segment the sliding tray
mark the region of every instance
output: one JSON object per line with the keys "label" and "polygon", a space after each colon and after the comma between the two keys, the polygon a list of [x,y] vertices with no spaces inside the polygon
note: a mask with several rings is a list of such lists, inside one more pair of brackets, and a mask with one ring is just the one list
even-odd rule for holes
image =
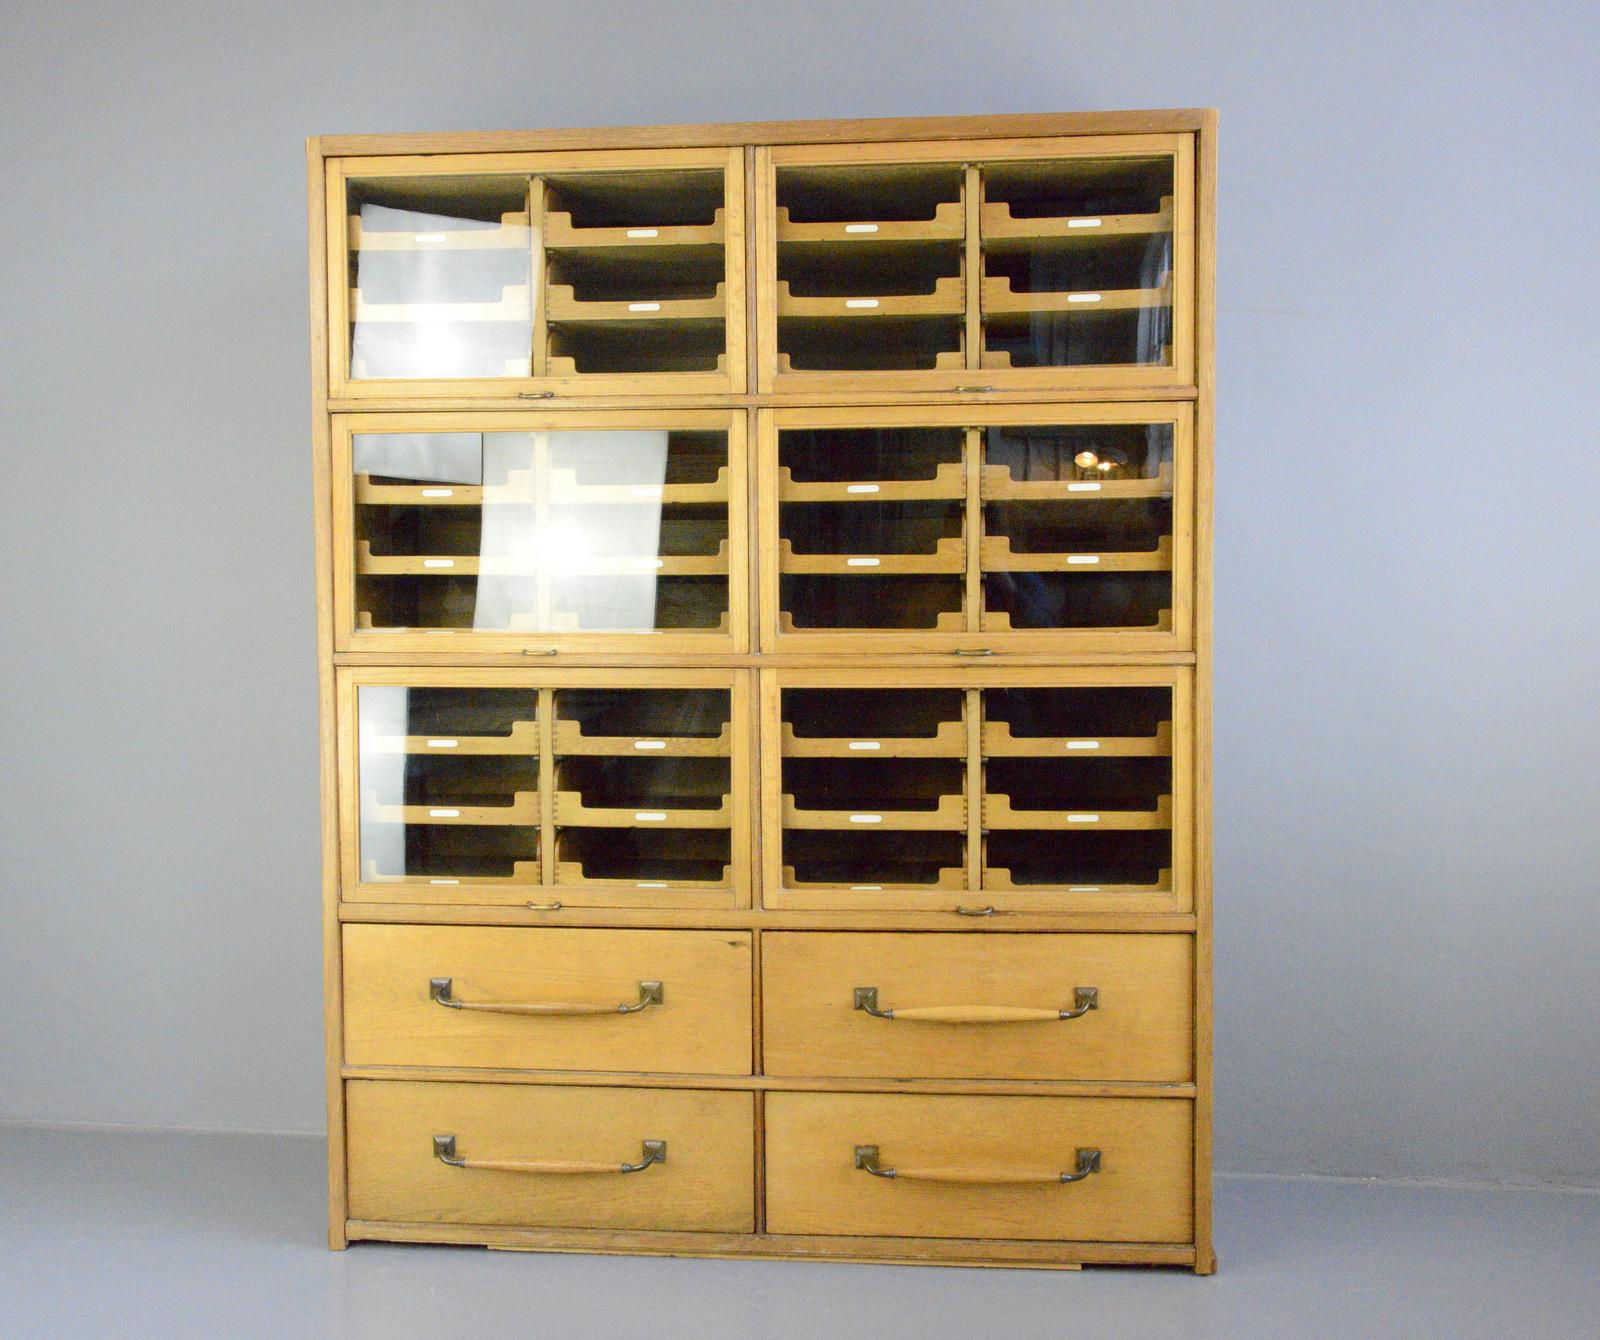
{"label": "sliding tray", "polygon": [[745,366],[744,168],[740,150],[706,148],[331,159],[327,163],[330,397],[354,399],[700,395],[743,391]]}
{"label": "sliding tray", "polygon": [[1192,672],[1184,667],[901,669],[889,688],[873,670],[762,670],[763,903],[773,908],[941,911],[978,918],[1017,912],[1183,914],[1192,908],[1193,815]]}
{"label": "sliding tray", "polygon": [[709,410],[567,411],[337,415],[334,436],[334,565],[339,649],[455,655],[608,651],[668,655],[747,649],[744,415]]}
{"label": "sliding tray", "polygon": [[722,908],[748,905],[749,820],[750,762],[743,728],[749,714],[747,677],[731,671],[416,669],[343,669],[338,679],[343,894],[348,901],[512,905],[552,911],[565,907]]}
{"label": "sliding tray", "polygon": [[1036,139],[779,146],[757,151],[757,341],[761,391],[807,394],[942,390],[970,394],[1030,390],[1189,386],[1195,380],[1195,153],[1189,133]]}
{"label": "sliding tray", "polygon": [[1193,649],[1193,412],[1176,401],[1044,406],[781,408],[760,415],[759,493],[762,518],[761,633],[764,650],[853,654],[920,652],[1071,654],[1177,652]]}

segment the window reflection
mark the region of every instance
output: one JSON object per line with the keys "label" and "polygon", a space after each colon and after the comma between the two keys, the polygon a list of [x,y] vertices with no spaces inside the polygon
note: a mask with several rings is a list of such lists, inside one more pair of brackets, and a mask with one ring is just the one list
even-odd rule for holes
{"label": "window reflection", "polygon": [[507,433],[363,434],[353,438],[357,613],[360,628],[593,633],[670,630],[716,632],[727,629],[728,519],[727,440],[723,433],[646,429]]}

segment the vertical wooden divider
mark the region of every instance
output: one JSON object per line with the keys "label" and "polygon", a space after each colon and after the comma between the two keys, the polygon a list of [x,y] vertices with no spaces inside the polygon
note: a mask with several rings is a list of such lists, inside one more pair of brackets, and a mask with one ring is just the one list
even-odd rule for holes
{"label": "vertical wooden divider", "polygon": [[541,884],[548,888],[556,883],[555,819],[554,690],[547,687],[538,690],[538,727],[539,749],[538,766],[540,805],[540,864]]}
{"label": "vertical wooden divider", "polygon": [[963,455],[965,482],[964,536],[965,585],[964,590],[965,629],[970,632],[981,631],[983,625],[982,614],[981,542],[983,523],[983,504],[981,494],[982,428],[967,427],[964,431]]}
{"label": "vertical wooden divider", "polygon": [[533,334],[531,372],[535,379],[548,375],[549,333],[546,302],[547,287],[544,240],[546,201],[546,184],[542,177],[534,176],[529,179],[527,199],[531,251],[530,290],[533,319]]}
{"label": "vertical wooden divider", "polygon": [[982,747],[982,689],[970,688],[964,692],[964,715],[966,727],[966,777],[967,799],[966,868],[968,890],[980,890],[982,883],[983,782]]}
{"label": "vertical wooden divider", "polygon": [[965,366],[969,369],[982,368],[982,325],[981,302],[983,267],[980,229],[982,194],[982,178],[980,169],[973,164],[965,164],[963,180],[963,198],[965,222],[963,269],[965,284],[965,325],[964,330]]}

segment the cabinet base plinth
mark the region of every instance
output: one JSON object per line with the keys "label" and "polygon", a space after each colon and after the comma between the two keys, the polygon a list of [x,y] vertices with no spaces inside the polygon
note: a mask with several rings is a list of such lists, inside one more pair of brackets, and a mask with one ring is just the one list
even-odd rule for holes
{"label": "cabinet base plinth", "polygon": [[519,1228],[510,1226],[401,1223],[351,1220],[347,1226],[348,1240],[482,1246],[504,1251],[740,1259],[745,1258],[1037,1269],[1080,1270],[1086,1265],[1164,1265],[1198,1270],[1193,1244],[1015,1241],[1011,1240],[878,1238],[867,1237]]}

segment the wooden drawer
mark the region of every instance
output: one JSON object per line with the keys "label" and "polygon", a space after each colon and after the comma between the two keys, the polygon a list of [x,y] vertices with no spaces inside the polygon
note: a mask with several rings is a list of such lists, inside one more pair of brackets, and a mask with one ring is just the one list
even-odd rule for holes
{"label": "wooden drawer", "polygon": [[[350,1216],[357,1220],[522,1226],[751,1232],[754,1225],[754,1109],[750,1093],[466,1083],[351,1081],[346,1086]],[[651,1153],[645,1142],[662,1142],[665,1157],[634,1172],[620,1172],[622,1165],[644,1163]],[[468,1166],[451,1166],[435,1150],[442,1137],[454,1137],[453,1155]],[[518,1168],[473,1166],[485,1162]]]}
{"label": "wooden drawer", "polygon": [[750,1074],[752,1002],[751,939],[749,932],[464,927],[350,924],[343,928],[345,1043],[348,1064]]}
{"label": "wooden drawer", "polygon": [[[768,933],[763,944],[764,1060],[767,1074],[931,1078],[1086,1079],[1183,1082],[1193,1077],[1192,940],[1185,935],[818,933]],[[876,1017],[863,1008],[873,1002],[893,1018]],[[1058,1017],[1091,1003],[1092,1007],[1072,1018]]]}
{"label": "wooden drawer", "polygon": [[[785,1093],[768,1095],[765,1118],[767,1227],[771,1233],[1183,1243],[1192,1240],[1192,1105],[1188,1100]],[[1067,1185],[1059,1181],[1094,1150],[1099,1151],[1098,1169]],[[876,1176],[859,1165],[875,1147],[875,1165],[898,1176]]]}

